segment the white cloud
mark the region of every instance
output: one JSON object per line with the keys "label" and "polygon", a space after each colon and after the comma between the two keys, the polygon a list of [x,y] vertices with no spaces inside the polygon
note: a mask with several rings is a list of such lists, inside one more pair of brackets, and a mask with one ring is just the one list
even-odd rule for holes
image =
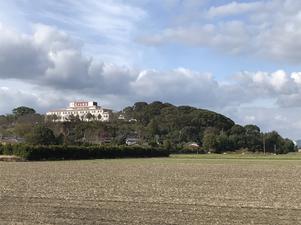
{"label": "white cloud", "polygon": [[262,72],[244,72],[237,75],[228,83],[219,82],[211,74],[198,72],[183,68],[166,71],[146,70],[140,70],[125,66],[107,63],[88,58],[82,53],[82,46],[78,44],[65,33],[51,27],[39,25],[35,27],[35,32],[31,35],[26,35],[11,31],[3,26],[0,30],[3,34],[0,38],[0,54],[3,60],[0,60],[0,79],[17,79],[37,85],[62,90],[67,90],[74,93],[79,91],[84,95],[104,95],[125,96],[129,99],[137,100],[142,99],[161,99],[179,104],[191,104],[209,107],[220,107],[226,105],[239,105],[243,103],[250,103],[261,98],[274,99],[279,105],[288,107],[298,105],[298,100],[301,99],[300,86],[301,76],[299,72],[289,74],[281,70],[272,73]]}
{"label": "white cloud", "polygon": [[233,1],[233,2],[224,5],[218,6],[214,6],[210,7],[207,13],[209,18],[214,17],[221,17],[230,16],[247,13],[248,12],[257,10],[264,6],[264,4],[263,3],[259,1],[253,2],[243,3],[245,2],[240,3],[240,2]]}
{"label": "white cloud", "polygon": [[[227,114],[236,121],[242,123],[255,123],[266,129],[279,129],[282,133],[297,137],[297,131],[301,130],[300,123],[297,113],[292,113],[289,108],[293,108],[295,112],[299,112],[301,104],[301,77],[300,72],[287,73],[281,70],[270,73],[266,72],[244,72],[237,75],[227,82],[218,81],[213,75],[184,68],[168,70],[137,69],[99,61],[85,56],[82,51],[82,45],[63,32],[52,27],[42,25],[38,25],[32,34],[24,34],[16,32],[2,26],[0,30],[3,35],[0,38],[0,113],[8,112],[14,107],[21,105],[31,106],[42,112],[53,107],[63,107],[68,101],[81,98],[96,100],[103,105],[117,109],[137,101],[149,101],[160,100],[179,105],[191,105],[203,108],[207,108]],[[275,102],[272,108],[260,107],[249,107],[255,102],[264,99],[268,99]],[[16,85],[5,85],[12,80]]]}
{"label": "white cloud", "polygon": [[294,81],[295,82],[300,85],[301,85],[301,72],[296,72],[292,73],[291,77]]}
{"label": "white cloud", "polygon": [[[75,41],[85,40],[84,51],[97,57],[102,58],[111,62],[116,62],[129,65],[134,63],[134,59],[139,57],[140,51],[132,40],[134,36],[139,30],[139,26],[144,18],[148,16],[145,10],[128,2],[105,0],[73,1],[69,0],[53,1],[25,0],[21,1],[16,0],[12,0],[7,2],[0,1],[0,7],[2,12],[0,16],[0,21],[4,22],[9,25],[25,32],[29,32],[31,24],[45,24],[49,26],[53,26],[58,27],[63,30],[66,34],[71,35]],[[43,33],[52,32],[49,30],[42,30],[40,27],[40,33],[36,34],[38,39],[43,39]],[[46,34],[48,39],[52,37],[48,34]],[[65,39],[64,35],[62,35],[61,39]]]}
{"label": "white cloud", "polygon": [[208,106],[214,106],[218,100],[216,91],[219,89],[219,85],[210,74],[201,73],[182,68],[174,69],[175,70],[167,71],[145,70],[140,72],[136,80],[131,83],[131,87],[136,96],[141,99],[146,99],[150,101],[154,99],[159,99],[162,101],[170,101],[179,104],[197,104],[197,103]]}
{"label": "white cloud", "polygon": [[263,95],[271,95],[275,94],[276,96],[281,94],[282,95],[289,95],[297,92],[300,86],[294,77],[296,73],[289,74],[282,70],[279,70],[274,72],[270,73],[260,71],[255,73],[249,72],[243,72],[239,74],[235,77],[240,83],[249,88],[250,88],[257,93]]}
{"label": "white cloud", "polygon": [[0,34],[1,32],[0,41],[0,71],[1,77],[7,77],[5,78],[15,77],[30,78],[34,74],[43,73],[49,64],[48,58],[39,47],[33,43],[31,37],[17,33],[4,27],[4,26],[0,24]]}
{"label": "white cloud", "polygon": [[167,44],[171,42],[199,46],[205,48],[211,48],[228,54],[251,55],[255,58],[259,58],[281,63],[286,62],[294,64],[300,64],[301,58],[301,43],[297,40],[301,40],[301,16],[300,12],[301,8],[301,2],[298,0],[269,0],[265,1],[251,1],[249,2],[235,1],[221,5],[205,8],[192,18],[190,14],[187,14],[187,20],[183,19],[181,23],[169,24],[160,30],[155,31],[139,38],[139,42],[149,45]]}
{"label": "white cloud", "polygon": [[31,36],[14,32],[1,26],[0,31],[4,34],[0,38],[0,79],[18,79],[47,87],[79,92],[84,95],[106,95],[125,96],[129,99],[135,99],[139,98],[150,99],[163,98],[180,104],[185,103],[197,104],[209,107],[225,105],[237,105],[254,101],[259,98],[265,98],[274,99],[279,105],[288,107],[297,105],[300,98],[301,77],[300,72],[288,73],[281,70],[272,73],[262,72],[244,72],[239,74],[231,81],[227,83],[218,82],[212,75],[182,68],[164,71],[150,70],[140,70],[125,66],[102,62],[85,56],[82,52],[82,46],[73,41],[70,37],[63,32],[51,27],[39,25]]}
{"label": "white cloud", "polygon": [[30,107],[38,108],[40,109],[42,105],[44,105],[43,100],[35,94],[31,93],[27,91],[20,90],[16,90],[11,88],[6,87],[2,87],[1,89],[0,87],[0,113],[6,113],[10,112],[13,108],[23,105],[26,105]]}
{"label": "white cloud", "polygon": [[274,130],[278,131],[282,135],[295,140],[300,139],[301,121],[300,115],[301,111],[301,108],[293,108],[293,110],[290,108],[280,108],[258,107],[242,107],[238,108],[233,108],[222,111],[231,118],[235,118],[236,122],[243,125],[250,124],[256,124],[260,127],[262,131],[266,132]]}
{"label": "white cloud", "polygon": [[208,24],[201,26],[189,26],[183,27],[169,28],[165,30],[161,33],[153,36],[145,37],[138,39],[143,43],[154,45],[160,45],[166,43],[178,42],[182,43],[186,43],[193,46],[203,46],[215,48],[218,48],[219,50],[228,52],[232,54],[235,53],[239,53],[246,50],[248,47],[247,43],[249,38],[247,31],[245,28],[243,23],[239,21],[231,21],[229,22],[224,22],[217,24]]}
{"label": "white cloud", "polygon": [[34,26],[34,33],[32,37],[32,41],[38,46],[47,51],[55,52],[57,51],[71,49],[77,48],[81,47],[81,43],[77,42],[64,32],[57,29],[53,27],[44,25],[42,24],[37,24],[35,25]]}

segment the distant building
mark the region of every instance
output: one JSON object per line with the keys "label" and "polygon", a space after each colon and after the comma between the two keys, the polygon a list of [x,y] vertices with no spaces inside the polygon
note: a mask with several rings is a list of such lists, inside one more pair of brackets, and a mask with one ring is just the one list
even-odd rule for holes
{"label": "distant building", "polygon": [[126,139],[126,145],[134,145],[138,144],[140,140],[139,135],[135,132],[130,134],[129,134]]}
{"label": "distant building", "polygon": [[126,145],[134,145],[138,144],[139,139],[137,138],[127,138],[126,141]]}
{"label": "distant building", "polygon": [[189,147],[198,148],[200,147],[199,144],[198,144],[195,142],[191,142],[187,143],[188,148]]}
{"label": "distant building", "polygon": [[112,110],[102,108],[102,107],[97,105],[97,102],[91,101],[75,101],[77,102],[72,102],[70,103],[68,108],[64,109],[53,110],[46,113],[47,117],[54,121],[59,122],[69,121],[73,118],[77,118],[83,121],[94,121],[92,120],[101,121],[109,121]]}
{"label": "distant building", "polygon": [[16,137],[6,137],[0,136],[0,144],[6,145],[7,144],[16,144],[25,142],[25,139],[24,138]]}
{"label": "distant building", "polygon": [[122,114],[121,113],[118,117],[119,120],[125,120],[125,116]]}

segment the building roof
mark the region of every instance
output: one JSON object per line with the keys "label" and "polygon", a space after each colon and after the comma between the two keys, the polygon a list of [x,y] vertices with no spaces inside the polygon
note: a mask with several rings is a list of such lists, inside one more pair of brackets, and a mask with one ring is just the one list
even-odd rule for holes
{"label": "building roof", "polygon": [[101,110],[99,109],[106,110],[100,107],[94,108],[87,107],[85,108],[69,108],[63,109],[51,110],[47,112],[65,112],[78,111],[93,110]]}
{"label": "building roof", "polygon": [[[48,111],[47,113],[62,112],[79,112],[86,111],[101,110],[108,113],[112,112],[112,110],[111,109],[107,109],[103,108],[102,107],[97,105],[97,102],[91,101],[74,101],[76,102],[72,102],[68,105],[70,106],[66,108],[57,109]],[[86,103],[93,103],[93,105],[77,106],[78,105],[72,106],[69,105],[71,104],[77,104]]]}

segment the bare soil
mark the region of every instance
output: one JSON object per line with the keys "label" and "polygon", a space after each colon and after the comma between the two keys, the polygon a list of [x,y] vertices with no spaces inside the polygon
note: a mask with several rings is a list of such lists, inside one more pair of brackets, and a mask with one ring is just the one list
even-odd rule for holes
{"label": "bare soil", "polygon": [[64,225],[73,224],[126,224],[130,225],[147,224],[177,224],[181,225],[190,224],[225,224],[269,224],[273,225],[282,224],[294,225],[301,224],[301,161],[296,161],[240,160],[167,159],[120,159],[114,160],[42,162],[0,162],[0,225],[25,224],[60,224]]}
{"label": "bare soil", "polygon": [[0,161],[9,162],[16,162],[25,161],[25,160],[19,157],[10,155],[0,155]]}

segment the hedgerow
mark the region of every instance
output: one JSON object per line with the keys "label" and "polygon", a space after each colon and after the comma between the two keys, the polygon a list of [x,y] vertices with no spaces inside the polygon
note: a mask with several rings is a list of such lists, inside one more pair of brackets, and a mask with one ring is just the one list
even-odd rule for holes
{"label": "hedgerow", "polygon": [[18,144],[13,145],[4,145],[0,146],[0,154],[9,155],[13,155],[21,157],[28,160],[64,160],[87,159],[98,159],[121,158],[129,158],[152,157],[168,157],[169,153],[167,150],[158,148],[153,148],[137,146],[78,146],[62,145],[36,145]]}

